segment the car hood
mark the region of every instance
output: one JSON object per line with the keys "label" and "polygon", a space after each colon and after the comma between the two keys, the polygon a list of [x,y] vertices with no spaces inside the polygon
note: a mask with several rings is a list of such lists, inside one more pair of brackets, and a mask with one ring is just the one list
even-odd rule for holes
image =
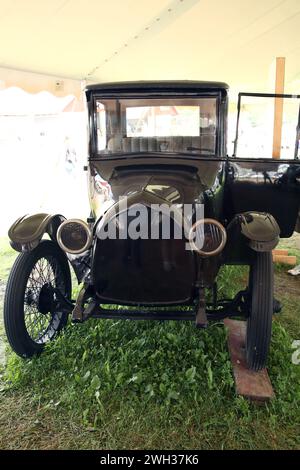
{"label": "car hood", "polygon": [[175,163],[172,159],[169,163],[166,158],[152,161],[147,158],[137,160],[133,159],[124,161],[120,159],[116,161],[96,161],[90,162],[90,180],[89,184],[91,204],[98,219],[107,209],[118,202],[120,198],[126,196],[131,199],[135,195],[134,201],[138,200],[138,194],[143,199],[148,195],[150,200],[156,199],[169,204],[183,204],[204,203],[206,199],[216,193],[222,184],[224,162],[213,160],[191,160],[181,159]]}

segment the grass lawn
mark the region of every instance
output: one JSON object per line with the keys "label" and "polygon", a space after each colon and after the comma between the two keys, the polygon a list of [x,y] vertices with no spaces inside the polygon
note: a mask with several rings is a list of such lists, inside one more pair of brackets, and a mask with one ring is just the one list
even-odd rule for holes
{"label": "grass lawn", "polygon": [[[80,325],[70,324],[58,340],[49,345],[41,356],[27,361],[22,360],[7,349],[7,365],[1,370],[0,399],[0,448],[17,449],[150,449],[300,449],[300,367],[292,364],[292,341],[300,338],[300,304],[299,299],[300,277],[294,278],[286,273],[288,267],[276,266],[276,297],[282,301],[283,311],[274,320],[272,342],[269,363],[269,373],[277,397],[267,405],[258,406],[236,396],[226,341],[226,332],[221,323],[212,323],[206,331],[198,331],[191,322],[144,322],[92,320]],[[246,283],[246,270],[241,267],[228,267],[220,273],[219,286],[223,294],[230,295]],[[0,295],[15,255],[7,245],[7,240],[0,240]],[[300,251],[292,247],[299,260]]]}

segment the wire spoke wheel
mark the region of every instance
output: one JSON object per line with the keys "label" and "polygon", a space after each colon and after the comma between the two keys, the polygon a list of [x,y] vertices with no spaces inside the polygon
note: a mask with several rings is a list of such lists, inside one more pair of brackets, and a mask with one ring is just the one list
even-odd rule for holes
{"label": "wire spoke wheel", "polygon": [[23,357],[29,357],[42,351],[45,344],[53,339],[66,323],[68,315],[60,306],[55,289],[59,290],[62,295],[70,300],[71,294],[71,279],[69,265],[65,255],[55,242],[44,240],[33,250],[19,255],[10,274],[5,294],[4,311],[4,322],[8,339],[15,352]]}
{"label": "wire spoke wheel", "polygon": [[39,258],[29,276],[25,291],[24,300],[24,317],[26,329],[32,340],[38,343],[44,343],[50,340],[59,327],[60,321],[63,313],[55,311],[56,296],[53,292],[53,288],[58,288],[61,292],[65,291],[64,281],[62,269],[54,257]]}

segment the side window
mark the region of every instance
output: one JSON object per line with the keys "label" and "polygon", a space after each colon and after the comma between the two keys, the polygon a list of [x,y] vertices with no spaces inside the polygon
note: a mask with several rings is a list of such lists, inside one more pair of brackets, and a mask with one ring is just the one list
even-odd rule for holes
{"label": "side window", "polygon": [[241,158],[263,158],[288,159],[299,158],[300,154],[299,143],[300,136],[299,129],[299,123],[300,95],[285,95],[240,93],[238,105],[238,117],[235,142],[234,156]]}
{"label": "side window", "polygon": [[96,109],[97,117],[97,142],[98,152],[104,150],[106,147],[107,136],[106,127],[106,112],[104,104],[99,101],[97,101]]}

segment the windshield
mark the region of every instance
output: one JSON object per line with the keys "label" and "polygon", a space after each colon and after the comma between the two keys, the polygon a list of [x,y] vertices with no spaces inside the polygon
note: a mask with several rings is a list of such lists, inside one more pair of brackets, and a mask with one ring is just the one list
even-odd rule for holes
{"label": "windshield", "polygon": [[300,148],[299,144],[300,138],[300,95],[283,95],[251,93],[240,93],[238,106],[239,110],[234,153],[236,157],[245,158],[274,158],[291,159],[300,157]]}
{"label": "windshield", "polygon": [[217,97],[200,97],[199,98],[149,99],[136,98],[128,99],[96,99],[97,148],[98,154],[110,154],[148,152],[171,153],[216,154],[217,112]]}

